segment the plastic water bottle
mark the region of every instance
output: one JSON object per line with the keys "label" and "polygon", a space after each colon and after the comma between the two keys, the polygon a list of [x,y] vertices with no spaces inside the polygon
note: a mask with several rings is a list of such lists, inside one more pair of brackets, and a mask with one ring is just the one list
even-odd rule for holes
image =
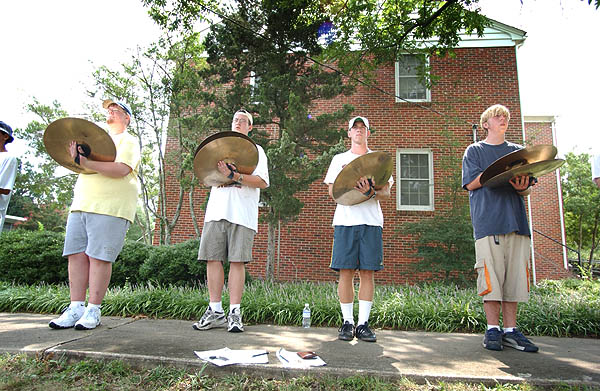
{"label": "plastic water bottle", "polygon": [[308,303],[305,303],[305,304],[302,315],[302,327],[305,328],[309,328],[311,324],[311,311]]}

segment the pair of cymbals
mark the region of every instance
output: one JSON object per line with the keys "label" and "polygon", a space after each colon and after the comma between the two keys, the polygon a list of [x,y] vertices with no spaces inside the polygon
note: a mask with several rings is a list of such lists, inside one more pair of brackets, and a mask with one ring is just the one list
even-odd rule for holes
{"label": "pair of cymbals", "polygon": [[92,122],[83,119],[75,118],[64,118],[52,122],[46,129],[43,137],[43,141],[47,151],[54,160],[64,167],[77,173],[92,174],[97,172],[82,167],[75,163],[69,152],[69,145],[71,141],[88,147],[90,151],[88,158],[95,161],[112,162],[116,159],[116,147],[110,135],[102,128]]}
{"label": "pair of cymbals", "polygon": [[552,145],[537,145],[518,150],[508,154],[498,159],[485,169],[480,178],[480,183],[484,186],[492,188],[499,187],[508,184],[510,180],[518,176],[524,176],[539,177],[555,170],[566,162],[562,159],[554,159],[557,153],[557,149]]}
{"label": "pair of cymbals", "polygon": [[362,177],[372,180],[375,189],[378,190],[384,187],[387,183],[393,171],[393,160],[391,156],[384,152],[373,152],[361,156],[355,159],[344,167],[335,180],[333,185],[332,194],[334,199],[338,204],[345,205],[354,205],[368,200],[360,191],[355,188],[358,180]]}
{"label": "pair of cymbals", "polygon": [[238,132],[227,131],[214,134],[206,138],[199,146],[196,151],[194,159],[194,171],[198,179],[206,186],[217,186],[230,184],[234,182],[219,171],[216,164],[220,161],[234,165],[239,173],[249,175],[254,171],[258,163],[258,150],[256,144],[247,136]]}

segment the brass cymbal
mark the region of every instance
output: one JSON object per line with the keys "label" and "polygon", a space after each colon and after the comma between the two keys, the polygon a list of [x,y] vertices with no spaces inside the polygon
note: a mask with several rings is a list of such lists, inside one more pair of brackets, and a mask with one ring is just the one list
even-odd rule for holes
{"label": "brass cymbal", "polygon": [[47,151],[54,160],[64,167],[77,173],[90,174],[97,173],[94,171],[86,169],[75,163],[68,150],[70,141],[75,141],[79,144],[87,145],[91,151],[88,159],[97,161],[112,162],[116,159],[116,147],[110,135],[103,129],[92,122],[78,118],[64,118],[55,121],[48,125],[44,133],[43,141]]}
{"label": "brass cymbal", "polygon": [[566,160],[560,159],[551,159],[523,165],[517,166],[493,177],[486,181],[483,185],[487,187],[495,188],[506,184],[514,177],[523,175],[535,177],[539,177],[555,170],[564,164]]}
{"label": "brass cymbal", "polygon": [[552,145],[537,145],[521,149],[508,154],[496,160],[485,169],[480,179],[480,182],[483,186],[489,180],[504,172],[525,164],[529,164],[554,159],[557,153],[557,149]]}
{"label": "brass cymbal", "polygon": [[226,163],[233,163],[241,174],[251,175],[258,163],[258,150],[255,143],[247,136],[238,132],[227,131],[214,134],[206,138],[199,146],[196,151],[194,159],[194,171],[198,179],[203,182],[205,186],[218,186],[233,183],[233,181],[229,179],[218,170],[217,163],[222,160]]}
{"label": "brass cymbal", "polygon": [[355,159],[343,168],[336,178],[334,182],[332,191],[333,197],[338,204],[345,205],[354,205],[367,200],[363,194],[355,188],[358,180],[364,176],[373,181],[376,190],[383,188],[387,183],[393,171],[393,160],[391,156],[385,152],[373,152],[361,156]]}

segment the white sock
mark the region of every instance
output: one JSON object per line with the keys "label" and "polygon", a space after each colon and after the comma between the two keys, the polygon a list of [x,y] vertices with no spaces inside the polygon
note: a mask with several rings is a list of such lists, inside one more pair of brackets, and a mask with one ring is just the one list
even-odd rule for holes
{"label": "white sock", "polygon": [[349,322],[350,324],[354,324],[353,311],[353,302],[347,303],[341,303],[340,301],[341,312],[342,310],[343,319],[344,323]]}
{"label": "white sock", "polygon": [[241,312],[240,307],[241,309],[241,304],[230,304],[230,307],[229,312],[231,313],[235,310],[237,310],[238,315]]}
{"label": "white sock", "polygon": [[212,311],[217,312],[223,312],[222,302],[220,301],[218,302],[210,302],[209,305]]}
{"label": "white sock", "polygon": [[70,306],[68,307],[75,309],[80,306],[83,307],[84,307],[85,303],[84,301],[71,301]]}
{"label": "white sock", "polygon": [[489,325],[488,323],[487,328],[487,330],[489,330],[493,328],[495,328],[501,331],[500,326],[498,325]]}
{"label": "white sock", "polygon": [[373,302],[371,301],[359,300],[359,310],[358,321],[358,325],[362,325],[368,322],[369,317]]}
{"label": "white sock", "polygon": [[96,308],[99,309],[101,308],[101,304],[98,304],[88,303],[88,305],[86,309]]}
{"label": "white sock", "polygon": [[506,333],[513,332],[515,328],[516,327],[506,327],[508,328],[504,328],[503,331]]}

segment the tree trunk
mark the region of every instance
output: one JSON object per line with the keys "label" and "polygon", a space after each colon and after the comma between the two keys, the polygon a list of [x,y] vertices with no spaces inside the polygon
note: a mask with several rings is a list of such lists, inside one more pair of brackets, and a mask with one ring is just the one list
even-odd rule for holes
{"label": "tree trunk", "polygon": [[270,281],[273,280],[274,274],[275,253],[276,231],[276,227],[273,222],[269,222],[268,227],[268,234],[267,255],[265,271],[265,279]]}

